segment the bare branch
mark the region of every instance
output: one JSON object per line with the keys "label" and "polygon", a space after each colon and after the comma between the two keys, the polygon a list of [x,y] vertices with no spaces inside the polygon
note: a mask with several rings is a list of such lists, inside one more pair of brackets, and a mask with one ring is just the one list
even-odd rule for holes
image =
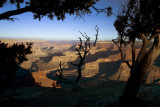
{"label": "bare branch", "polygon": [[78,66],[78,64],[75,64],[71,62],[71,65]]}
{"label": "bare branch", "polygon": [[76,11],[76,16],[74,20],[76,20],[78,17],[83,19],[83,21],[85,21],[84,17],[80,14],[83,14],[78,11],[77,13]]}
{"label": "bare branch", "polygon": [[145,44],[147,42],[147,38],[146,37],[143,33],[140,35],[141,41],[142,39]]}
{"label": "bare branch", "polygon": [[[78,52],[79,60],[78,64],[75,64],[71,63],[72,65],[77,66],[78,74],[76,80],[77,85],[82,75],[81,71],[82,69],[83,64],[84,66],[84,61],[87,55],[91,48],[90,38],[84,31],[84,35],[83,33],[79,31],[84,38],[86,39],[85,43],[82,43],[82,40],[79,36],[80,43],[78,45],[79,47],[75,50]],[[95,43],[96,44],[98,33],[99,28],[96,26],[96,28],[95,28],[97,32]]]}
{"label": "bare branch", "polygon": [[78,51],[77,51],[80,58],[82,58],[82,56],[79,48]]}
{"label": "bare branch", "polygon": [[112,12],[112,8],[110,7],[109,7],[102,9],[98,9],[92,5],[90,4],[93,9],[97,12],[97,16],[99,13],[106,13],[108,17],[109,16],[113,14]]}
{"label": "bare branch", "polygon": [[[63,66],[61,62],[61,60],[59,65],[60,69],[61,72],[59,73],[62,74],[63,73],[63,69],[62,66]],[[63,62],[63,64],[64,64],[64,63]]]}
{"label": "bare branch", "polygon": [[60,74],[60,70],[58,69],[57,70]]}
{"label": "bare branch", "polygon": [[[79,31],[83,37],[86,39],[86,41],[90,41],[90,37],[88,37],[88,35],[84,32],[84,34],[82,32]],[[85,35],[84,34],[85,34]]]}
{"label": "bare branch", "polygon": [[[57,72],[54,72],[55,76],[57,76],[58,78],[56,85],[60,85],[62,81],[62,80],[64,77],[63,77],[63,68],[62,68],[62,63],[61,63],[61,60],[59,64],[59,69],[57,69],[58,73]],[[58,73],[59,73],[59,74]]]}
{"label": "bare branch", "polygon": [[82,49],[83,45],[82,47],[82,39],[79,37],[80,42],[79,47],[79,49]]}
{"label": "bare branch", "polygon": [[86,38],[83,33],[79,31],[84,38]]}
{"label": "bare branch", "polygon": [[95,37],[96,36],[95,42],[94,43],[94,47],[96,44],[98,39],[98,35],[99,27],[96,26],[98,25],[96,25],[95,29],[97,33],[96,33]]}
{"label": "bare branch", "polygon": [[136,52],[135,45],[135,38],[132,42],[132,68],[134,66],[135,62],[135,50]]}
{"label": "bare branch", "polygon": [[88,41],[89,36],[88,38],[88,36],[84,31],[85,37]]}
{"label": "bare branch", "polygon": [[111,40],[114,42],[114,45],[115,43],[118,48],[121,54],[121,58],[123,62],[124,61],[131,70],[132,68],[132,67],[129,63],[129,61],[124,58],[124,54],[122,49],[122,45],[121,42],[119,47],[118,43],[114,40],[118,40],[116,39]]}
{"label": "bare branch", "polygon": [[58,78],[59,76],[55,71],[54,73]]}
{"label": "bare branch", "polygon": [[150,41],[153,40],[157,35],[158,37],[158,34],[154,34],[156,35],[152,35],[148,40]]}
{"label": "bare branch", "polygon": [[125,60],[123,60],[131,70],[132,68],[132,67],[129,63],[129,61]]}
{"label": "bare branch", "polygon": [[160,35],[160,31],[158,31],[154,33],[153,32],[150,38],[149,39],[148,38],[149,42],[153,40],[156,36],[158,36],[159,33]]}

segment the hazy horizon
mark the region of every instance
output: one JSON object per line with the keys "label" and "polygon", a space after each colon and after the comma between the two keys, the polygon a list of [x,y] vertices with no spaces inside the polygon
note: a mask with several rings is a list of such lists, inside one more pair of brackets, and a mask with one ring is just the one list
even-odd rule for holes
{"label": "hazy horizon", "polygon": [[[41,40],[54,41],[79,41],[78,36],[77,39],[51,39],[37,38],[24,38],[23,37],[21,38],[12,37],[12,38],[7,37],[9,38],[5,37],[0,37],[0,41],[2,39],[15,40]],[[98,39],[98,41],[112,41],[112,39]],[[82,37],[82,40],[84,40],[86,39]],[[93,39],[90,40],[93,41],[94,41],[94,37]]]}

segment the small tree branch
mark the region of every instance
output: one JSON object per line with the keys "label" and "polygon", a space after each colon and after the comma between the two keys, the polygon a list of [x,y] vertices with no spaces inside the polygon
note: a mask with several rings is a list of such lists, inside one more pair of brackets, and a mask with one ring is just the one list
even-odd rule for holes
{"label": "small tree branch", "polygon": [[75,64],[71,62],[71,65],[78,66],[78,64]]}
{"label": "small tree branch", "polygon": [[109,16],[113,14],[112,12],[112,8],[110,7],[109,7],[102,9],[98,9],[92,5],[90,4],[93,9],[97,12],[97,16],[99,13],[106,13],[108,17]]}
{"label": "small tree branch", "polygon": [[123,60],[131,70],[132,68],[132,67],[129,63],[129,61],[125,60]]}
{"label": "small tree branch", "polygon": [[158,36],[159,33],[160,35],[160,31],[159,31],[152,33],[152,34],[148,40],[149,40],[149,42],[153,40],[156,36]]}
{"label": "small tree branch", "polygon": [[77,51],[80,58],[82,58],[81,52],[79,48],[78,51]]}
{"label": "small tree branch", "polygon": [[58,73],[56,72],[54,72],[55,76],[59,77],[58,78],[57,83],[61,84],[63,77],[64,79],[63,74],[63,70],[61,60],[59,64],[59,69],[57,69]]}
{"label": "small tree branch", "polygon": [[94,47],[96,44],[98,39],[98,35],[99,29],[97,26],[98,25],[96,25],[95,29],[97,33],[96,33],[95,37],[96,36],[95,42],[94,43]]}
{"label": "small tree branch", "polygon": [[82,47],[82,40],[79,36],[80,44],[79,43],[80,48],[79,46],[80,50]]}
{"label": "small tree branch", "polygon": [[135,50],[136,52],[135,45],[135,37],[134,40],[132,42],[132,69],[135,63]]}
{"label": "small tree branch", "polygon": [[121,54],[121,58],[123,62],[124,61],[131,70],[132,68],[132,67],[129,63],[129,61],[125,59],[123,54],[124,54],[122,49],[122,45],[121,42],[119,47],[118,43],[114,40],[118,40],[116,39],[111,40],[114,42],[114,45],[115,43],[118,48]]}
{"label": "small tree branch", "polygon": [[145,43],[147,42],[147,38],[146,37],[143,33],[141,34],[140,35],[141,40]]}
{"label": "small tree branch", "polygon": [[[84,22],[85,20],[83,16],[82,17],[83,13],[78,11],[76,12],[76,16],[74,20],[76,20],[78,17],[83,19]],[[81,16],[81,14],[82,14],[82,15]]]}
{"label": "small tree branch", "polygon": [[[72,65],[77,66],[78,75],[77,76],[76,81],[77,85],[80,79],[81,79],[82,75],[81,70],[82,72],[82,67],[84,63],[85,57],[86,59],[87,53],[90,51],[91,47],[90,38],[85,32],[84,34],[79,31],[84,38],[86,39],[85,43],[82,43],[82,40],[79,36],[80,43],[78,45],[79,47],[75,50],[78,52],[79,58],[78,56],[79,60],[78,64],[74,64],[71,62]],[[97,26],[96,27],[97,35],[96,36],[95,45],[96,43],[96,42],[98,38],[97,39],[98,34],[98,30],[99,30]]]}
{"label": "small tree branch", "polygon": [[0,14],[0,20],[4,20],[8,19],[12,16],[21,14],[27,12],[31,12],[31,7],[27,6],[26,7],[15,10],[5,12],[5,13]]}
{"label": "small tree branch", "polygon": [[156,34],[154,35],[153,35],[147,40],[151,41],[157,36],[159,35]]}
{"label": "small tree branch", "polygon": [[62,66],[63,66],[61,62],[61,60],[59,65],[60,69],[61,72],[59,73],[62,74],[63,72],[63,70]]}
{"label": "small tree branch", "polygon": [[54,74],[58,77],[60,76],[55,72]]}

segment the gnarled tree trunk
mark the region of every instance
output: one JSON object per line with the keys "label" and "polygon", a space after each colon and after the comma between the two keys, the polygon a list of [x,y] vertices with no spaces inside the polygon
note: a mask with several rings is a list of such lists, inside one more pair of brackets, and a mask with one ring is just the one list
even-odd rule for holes
{"label": "gnarled tree trunk", "polygon": [[134,64],[132,71],[131,69],[131,74],[127,82],[125,89],[121,98],[119,99],[122,100],[127,100],[131,98],[135,98],[137,96],[138,92],[138,91],[140,87],[144,82],[144,77],[146,73],[148,68],[152,65],[152,63],[158,56],[160,52],[159,53],[160,49],[160,35],[157,35],[154,39],[153,45],[152,46],[150,50],[146,53],[144,57],[140,58],[142,60],[135,62],[135,66]]}

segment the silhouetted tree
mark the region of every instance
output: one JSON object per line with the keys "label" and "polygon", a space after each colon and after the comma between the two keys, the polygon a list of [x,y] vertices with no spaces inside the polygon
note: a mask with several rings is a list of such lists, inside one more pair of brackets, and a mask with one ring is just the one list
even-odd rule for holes
{"label": "silhouetted tree", "polygon": [[10,82],[16,75],[16,71],[18,68],[18,64],[19,66],[22,62],[27,60],[26,55],[27,55],[32,53],[31,49],[32,45],[32,43],[26,43],[27,47],[26,48],[24,44],[17,44],[17,43],[10,46],[8,44],[4,43],[3,44],[0,40],[0,52],[1,50],[0,55],[0,83],[1,89],[2,91],[4,87],[9,85],[8,82]]}
{"label": "silhouetted tree", "polygon": [[[34,19],[36,19],[38,18],[39,20],[45,16],[46,16],[52,20],[55,17],[57,17],[58,20],[64,20],[66,14],[72,15],[76,14],[76,16],[78,16],[83,17],[80,15],[89,14],[91,13],[90,7],[92,7],[98,12],[96,13],[103,12],[107,13],[107,15],[110,15],[111,13],[111,9],[112,8],[108,7],[104,9],[98,9],[93,6],[95,3],[99,1],[100,0],[25,0],[27,1],[21,0],[1,0],[0,2],[0,6],[1,8],[6,4],[8,3],[13,4],[17,6],[17,9],[15,10],[7,11],[3,13],[0,14],[0,20],[4,19],[9,20],[15,21],[13,20],[15,19],[10,17],[16,15],[18,15],[27,12],[31,12],[35,15],[33,15]],[[20,5],[23,4],[23,7]]]}
{"label": "silhouetted tree", "polygon": [[[126,63],[131,70],[130,72],[130,76],[127,82],[125,89],[121,98],[121,100],[125,100],[135,98],[141,85],[144,83],[145,78],[144,78],[148,68],[150,67],[152,63],[157,57],[160,53],[160,1],[158,0],[129,0],[127,5],[123,6],[122,10],[118,15],[116,20],[114,23],[115,28],[118,32],[118,38],[112,41],[118,46],[118,47],[121,53],[122,60]],[[125,57],[125,51],[124,47],[128,44],[131,45],[132,51],[132,61],[130,64],[129,62]],[[135,54],[136,50],[135,46],[136,40],[141,40],[142,42],[142,46],[140,52],[139,51],[137,58]],[[152,46],[149,48],[148,45],[151,44],[152,42]]]}
{"label": "silhouetted tree", "polygon": [[96,25],[95,29],[96,31],[96,38],[94,43],[91,43],[90,38],[90,36],[89,38],[85,32],[84,34],[80,32],[82,36],[86,39],[84,43],[83,42],[81,38],[79,36],[80,43],[78,44],[78,48],[74,49],[76,50],[78,54],[78,58],[79,60],[78,64],[72,63],[71,64],[75,66],[77,66],[78,74],[76,79],[76,83],[77,87],[80,79],[81,79],[82,75],[82,67],[85,63],[85,59],[90,50],[93,46],[96,46],[96,44],[98,37],[98,33],[99,29]]}
{"label": "silhouetted tree", "polygon": [[59,64],[59,69],[56,70],[58,71],[54,73],[57,78],[58,76],[58,79],[56,83],[56,87],[60,87],[62,82],[63,77],[64,79],[63,72],[63,68],[64,62],[62,65],[61,60]]}

